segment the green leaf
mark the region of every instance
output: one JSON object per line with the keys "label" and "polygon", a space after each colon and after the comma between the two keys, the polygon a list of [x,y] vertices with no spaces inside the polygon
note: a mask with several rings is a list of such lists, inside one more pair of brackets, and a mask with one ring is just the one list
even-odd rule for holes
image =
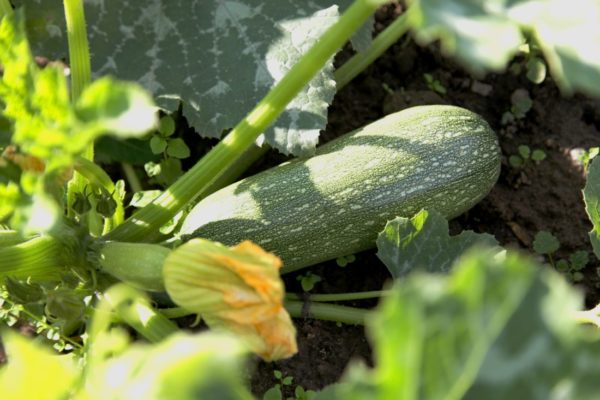
{"label": "green leaf", "polygon": [[159,136],[155,135],[151,137],[150,143],[150,147],[152,151],[152,153],[156,154],[160,154],[164,152],[167,147],[167,140]]}
{"label": "green leaf", "polygon": [[541,254],[551,254],[557,251],[560,247],[560,243],[556,237],[549,232],[545,231],[539,231],[535,236],[533,243],[533,248],[536,253]]}
{"label": "green leaf", "polygon": [[594,253],[598,259],[600,256],[600,162],[597,157],[592,160],[589,167],[586,185],[585,185],[583,193],[586,211],[593,227],[589,234]]}
{"label": "green leaf", "polygon": [[[236,125],[301,56],[338,17],[338,5],[343,8],[351,4],[351,0],[318,0],[302,2],[290,0],[270,1],[172,0],[168,4],[138,1],[118,2],[87,2],[85,10],[90,46],[93,50],[92,69],[96,76],[108,74],[139,82],[156,97],[160,106],[168,110],[176,109],[182,99],[182,110],[191,125],[204,136],[219,137],[223,131]],[[288,107],[286,111],[265,134],[268,143],[284,153],[302,154],[312,152],[318,141],[319,131],[325,127],[328,107],[336,91],[332,73],[333,65],[331,59],[324,69]],[[62,3],[38,0],[17,0],[15,5],[26,4],[28,12],[30,33],[39,53],[54,59],[66,59],[68,55]],[[363,30],[362,35],[370,34],[369,30]],[[45,27],[36,21],[47,22]]]}
{"label": "green leaf", "polygon": [[[449,275],[416,273],[396,282],[391,292],[367,321],[367,330],[374,350],[375,368],[353,365],[339,383],[325,389],[316,399],[401,399],[406,400],[429,399],[512,399],[544,400],[555,398],[582,400],[595,398],[597,394],[597,377],[600,370],[600,335],[575,321],[574,313],[582,308],[582,297],[557,274],[536,264],[529,258],[510,252],[494,256],[488,251],[473,249],[460,259]],[[372,389],[369,396],[360,397],[351,395],[368,387]]]}
{"label": "green leaf", "polygon": [[538,57],[533,57],[529,59],[526,65],[527,71],[527,78],[532,82],[536,84],[540,84],[545,80],[546,76],[546,65],[542,59]]}
{"label": "green leaf", "polygon": [[571,264],[572,269],[576,270],[577,271],[582,269],[588,264],[589,260],[589,255],[587,251],[583,250],[580,250],[573,253],[569,256],[569,261]]}
{"label": "green leaf", "polygon": [[274,385],[276,386],[272,387],[265,392],[263,396],[262,400],[282,400],[282,394],[279,385]]}
{"label": "green leaf", "polygon": [[439,39],[441,43],[442,51],[447,54],[456,56],[463,64],[474,72],[480,74],[487,70],[501,71],[517,51],[523,39],[519,29],[504,13],[496,11],[504,11],[502,2],[498,0],[475,0],[471,1],[451,0],[411,0],[407,13],[408,19],[413,28],[416,40],[422,44],[426,44]]}
{"label": "green leaf", "polygon": [[75,106],[71,105],[67,82],[63,70],[56,67],[47,67],[41,70],[35,65],[25,34],[23,10],[18,10],[13,16],[4,18],[0,24],[0,62],[4,67],[4,73],[0,82],[0,99],[5,105],[3,113],[14,125],[12,140],[26,154],[44,160],[47,172],[66,167],[100,135],[109,134],[124,137],[143,134],[156,125],[156,110],[152,100],[138,85],[131,83],[119,82],[107,77],[99,79],[86,88]]}
{"label": "green leaf", "polygon": [[160,158],[152,152],[148,140],[130,139],[121,140],[107,136],[103,136],[96,141],[95,146],[95,160],[100,163],[107,163],[123,162],[135,165],[142,165],[147,162],[153,161],[157,162]]}
{"label": "green leaf", "polygon": [[531,159],[534,161],[538,162],[543,160],[545,159],[547,155],[546,154],[543,150],[539,149],[534,149],[531,155]]}
{"label": "green leaf", "polygon": [[509,158],[509,164],[514,168],[518,168],[524,165],[524,159],[517,155],[511,155]]}
{"label": "green leaf", "polygon": [[525,145],[519,145],[518,148],[519,155],[524,159],[529,159],[531,154],[531,150],[530,150],[529,146]]}
{"label": "green leaf", "polygon": [[138,136],[144,135],[158,126],[157,109],[150,95],[140,86],[134,83],[117,81],[109,77],[102,77],[86,87],[75,105],[75,112],[79,120],[90,125],[89,129],[97,130],[102,134],[109,134],[123,138]]}
{"label": "green leaf", "polygon": [[169,115],[164,115],[164,116],[160,118],[158,130],[162,136],[167,137],[172,135],[175,131],[175,122],[173,118]]}
{"label": "green leaf", "polygon": [[76,377],[76,363],[72,356],[59,356],[50,352],[40,344],[24,338],[10,331],[5,331],[1,337],[8,357],[8,363],[0,369],[0,385],[3,399],[31,399],[50,400],[68,398]]}
{"label": "green leaf", "polygon": [[174,157],[180,159],[184,159],[190,157],[190,150],[182,138],[176,138],[174,139],[168,139],[167,153],[169,156]]}
{"label": "green leaf", "polygon": [[571,0],[566,10],[563,1],[557,0],[536,1],[532,0],[513,1],[510,13],[515,22],[531,30],[536,41],[540,46],[554,78],[559,87],[567,94],[578,91],[595,96],[600,95],[600,88],[597,83],[600,79],[600,57],[594,43],[600,43],[600,3],[595,0]]}
{"label": "green leaf", "polygon": [[228,335],[211,333],[191,335],[179,333],[169,337],[155,346],[144,344],[133,344],[123,354],[105,361],[94,369],[94,373],[86,375],[87,379],[84,389],[85,393],[91,400],[112,398],[127,399],[176,399],[180,400],[211,399],[250,400],[252,396],[245,387],[241,372],[243,357],[246,351],[238,341]]}
{"label": "green leaf", "polygon": [[595,96],[600,95],[600,57],[595,46],[600,40],[600,3],[595,0],[573,0],[566,7],[563,0],[469,0],[412,0],[407,14],[415,32],[416,39],[422,43],[429,43],[440,38],[443,52],[456,56],[467,68],[479,74],[487,70],[502,70],[524,40],[521,31],[527,32],[540,47],[554,79],[565,94],[579,91]]}
{"label": "green leaf", "polygon": [[478,234],[471,231],[464,231],[455,236],[449,236],[447,221],[438,212],[422,210],[410,219],[398,217],[388,223],[377,239],[378,256],[387,267],[394,278],[400,277],[415,269],[422,269],[432,272],[448,272],[451,266],[455,261],[466,249],[476,245],[497,246],[497,241],[490,234]]}

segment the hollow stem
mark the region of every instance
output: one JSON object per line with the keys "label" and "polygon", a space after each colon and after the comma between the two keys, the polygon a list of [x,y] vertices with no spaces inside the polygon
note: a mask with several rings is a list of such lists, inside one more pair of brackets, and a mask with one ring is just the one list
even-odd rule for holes
{"label": "hollow stem", "polygon": [[131,164],[127,163],[121,163],[122,170],[133,193],[143,191],[143,187],[134,169]]}
{"label": "hollow stem", "polygon": [[[293,317],[299,318],[306,317],[323,320],[353,324],[364,324],[364,319],[368,310],[351,307],[313,302],[306,304],[302,301],[286,300],[284,305],[289,314]],[[162,315],[170,319],[183,317],[196,314],[182,307],[175,307],[158,310]]]}
{"label": "hollow stem", "polygon": [[65,245],[52,236],[40,236],[21,243],[6,247],[0,248],[0,279],[7,277],[11,277],[21,279],[30,279],[34,281],[58,279],[64,270],[65,262]]}
{"label": "hollow stem", "polygon": [[188,171],[161,195],[150,204],[140,210],[122,224],[106,235],[106,239],[125,241],[140,241],[171,219],[174,215],[216,180],[226,167],[237,160],[254,142],[257,137],[279,116],[286,106],[363,23],[378,6],[380,2],[365,0],[356,0],[339,19],[313,46],[269,92],[245,118],[217,145],[193,167]]}
{"label": "hollow stem", "polygon": [[334,73],[337,89],[338,91],[346,85],[359,74],[364,70],[380,56],[402,36],[407,32],[410,27],[405,13],[401,15],[390,25],[383,31],[379,33],[365,52],[357,53],[339,68]]}
{"label": "hollow stem", "polygon": [[368,310],[351,307],[332,304],[326,304],[315,302],[311,302],[307,304],[301,301],[292,301],[285,301],[285,307],[291,316],[296,318],[307,317],[317,319],[351,324],[364,325],[365,317],[368,311]]}
{"label": "hollow stem", "polygon": [[11,230],[0,230],[0,248],[15,245],[23,242],[27,239],[22,236],[19,232]]}
{"label": "hollow stem", "polygon": [[76,102],[85,88],[91,81],[91,71],[89,47],[86,30],[86,25],[83,4],[83,0],[64,0],[64,7],[67,29],[67,34],[69,49],[69,60],[71,75],[71,89],[72,101]]}
{"label": "hollow stem", "polygon": [[[353,292],[351,293],[329,294],[307,294],[308,299],[313,302],[323,302],[346,301],[380,298],[391,294],[391,292],[387,290],[381,290],[379,291]],[[293,293],[289,293],[285,296],[287,300],[302,300],[304,296],[297,294]]]}

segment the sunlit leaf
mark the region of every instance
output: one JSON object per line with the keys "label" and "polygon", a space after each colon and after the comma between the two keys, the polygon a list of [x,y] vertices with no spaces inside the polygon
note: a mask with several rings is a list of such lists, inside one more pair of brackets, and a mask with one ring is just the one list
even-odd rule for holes
{"label": "sunlit leaf", "polygon": [[600,258],[600,163],[595,157],[589,167],[587,181],[583,191],[583,194],[586,207],[586,211],[593,226],[592,230],[589,234],[590,240],[596,257]]}
{"label": "sunlit leaf", "polygon": [[[140,83],[155,96],[162,107],[174,111],[183,100],[183,112],[192,126],[203,136],[219,137],[223,131],[235,126],[318,38],[339,17],[338,5],[342,11],[350,4],[351,0],[317,0],[306,2],[287,0],[272,1],[258,0],[175,0],[171,2],[130,0],[122,2],[85,2],[90,45],[93,52],[92,69],[96,76],[108,74]],[[286,111],[265,134],[267,142],[282,152],[298,154],[312,152],[318,140],[319,130],[324,129],[327,119],[327,109],[335,93],[331,59],[325,68],[289,105]],[[55,59],[68,59],[62,3],[40,0],[17,0],[15,4],[28,6],[29,29],[36,44],[36,52]],[[367,24],[356,36],[354,42],[368,43],[372,24]]]}
{"label": "sunlit leaf", "polygon": [[[475,250],[462,257],[449,275],[416,273],[396,282],[392,292],[366,322],[374,349],[374,369],[358,366],[351,367],[341,382],[326,389],[317,399],[399,399],[403,400],[432,399],[522,399],[537,400],[558,399],[585,400],[597,397],[597,378],[600,371],[600,335],[577,322],[573,314],[582,307],[583,299],[561,276],[551,270],[542,268],[531,260],[515,253],[493,256],[489,251]],[[354,395],[366,390],[371,391],[368,397]]]}
{"label": "sunlit leaf", "polygon": [[0,390],[2,394],[2,399],[25,399],[54,400],[68,397],[76,377],[76,362],[70,355],[59,356],[38,344],[19,336],[14,333],[7,331],[1,336],[8,358],[8,363],[0,367]]}
{"label": "sunlit leaf", "polygon": [[495,246],[498,242],[490,234],[478,234],[472,231],[464,231],[455,236],[450,236],[448,232],[448,224],[445,218],[434,210],[429,211],[423,210],[410,219],[398,217],[387,223],[385,228],[379,235],[377,241],[378,251],[377,255],[384,263],[394,278],[400,277],[415,269],[422,269],[432,272],[447,272],[456,259],[468,248],[476,245]]}

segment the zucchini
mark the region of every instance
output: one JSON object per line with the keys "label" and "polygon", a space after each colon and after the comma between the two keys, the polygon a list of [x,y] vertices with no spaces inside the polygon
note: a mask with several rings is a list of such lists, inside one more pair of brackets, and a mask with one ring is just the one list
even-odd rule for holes
{"label": "zucchini", "polygon": [[399,216],[410,217],[422,208],[435,209],[447,218],[455,217],[472,207],[488,193],[497,180],[500,169],[500,152],[496,136],[484,119],[471,111],[455,106],[436,105],[415,107],[392,114],[319,147],[312,158],[292,160],[223,188],[200,201],[185,218],[180,233],[184,241],[198,236],[231,245],[248,239],[277,254],[284,262],[283,273],[374,247],[377,235],[389,220]]}

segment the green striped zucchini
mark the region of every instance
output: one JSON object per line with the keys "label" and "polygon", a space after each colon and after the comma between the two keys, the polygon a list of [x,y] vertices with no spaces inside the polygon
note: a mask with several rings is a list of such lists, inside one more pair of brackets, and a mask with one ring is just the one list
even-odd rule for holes
{"label": "green striped zucchini", "polygon": [[389,220],[399,216],[411,216],[422,208],[435,209],[449,219],[463,213],[482,199],[496,182],[500,168],[500,153],[496,136],[484,119],[471,111],[453,106],[434,105],[414,107],[392,114],[319,147],[312,158],[293,160],[228,186],[203,199],[188,214],[180,232],[184,240],[194,237],[203,237],[231,245],[248,238],[282,258],[286,272],[374,247],[377,235]]}

